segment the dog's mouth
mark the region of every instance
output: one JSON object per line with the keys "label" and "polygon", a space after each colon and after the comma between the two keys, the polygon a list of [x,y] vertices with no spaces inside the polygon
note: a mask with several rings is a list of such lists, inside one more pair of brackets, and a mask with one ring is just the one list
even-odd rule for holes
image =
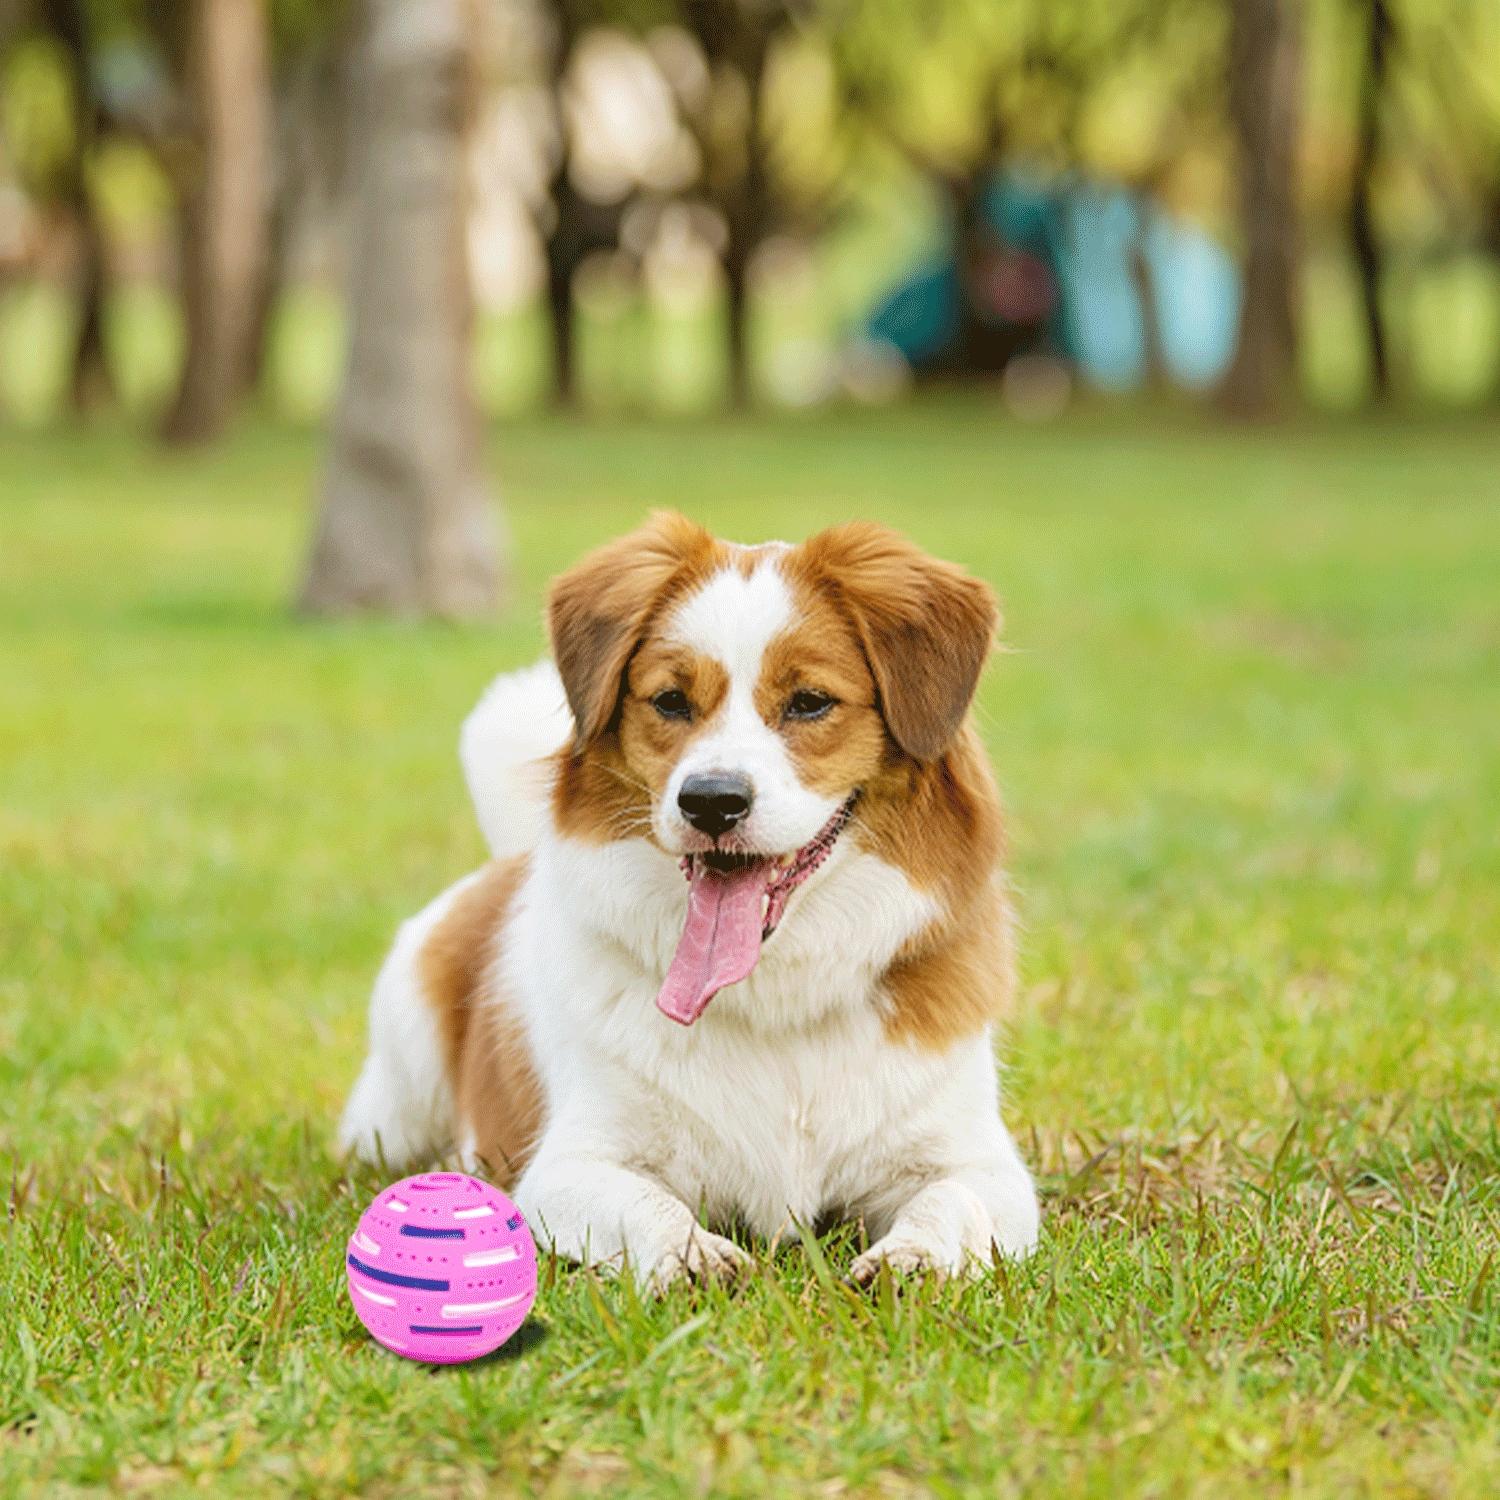
{"label": "dog's mouth", "polygon": [[846,800],[813,839],[789,855],[767,856],[719,850],[685,856],[681,864],[691,886],[685,925],[657,1000],[658,1007],[670,1018],[686,1026],[695,1022],[718,991],[745,978],[754,969],[764,942],[776,931],[792,893],[826,860],[852,814],[857,793]]}

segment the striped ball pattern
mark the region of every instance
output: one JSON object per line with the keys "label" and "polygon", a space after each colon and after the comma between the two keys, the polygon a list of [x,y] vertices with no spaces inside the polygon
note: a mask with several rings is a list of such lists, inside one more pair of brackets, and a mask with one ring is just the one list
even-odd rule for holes
{"label": "striped ball pattern", "polygon": [[408,1177],[381,1192],[367,1208],[347,1245],[346,1266],[351,1298],[360,1320],[379,1343],[405,1357],[428,1363],[458,1363],[481,1357],[502,1345],[523,1323],[537,1293],[537,1261],[534,1241],[518,1209],[503,1193],[483,1182],[461,1173],[434,1172]]}

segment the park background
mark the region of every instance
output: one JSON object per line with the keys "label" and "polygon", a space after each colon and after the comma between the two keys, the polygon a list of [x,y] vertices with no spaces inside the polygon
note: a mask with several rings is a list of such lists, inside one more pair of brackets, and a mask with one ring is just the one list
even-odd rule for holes
{"label": "park background", "polygon": [[[549,0],[0,0],[0,1156],[8,1183],[0,1326],[0,1479],[18,1492],[870,1494],[1489,1494],[1500,1465],[1500,753],[1500,9],[1482,0]],[[588,1273],[548,1265],[533,1324],[496,1360],[434,1375],[374,1349],[347,1307],[338,1252],[375,1179],[346,1176],[329,1151],[334,1118],[361,1054],[365,994],[395,923],[484,856],[453,757],[457,723],[493,673],[535,658],[548,577],[661,504],[747,541],[870,515],[982,573],[1003,596],[1007,637],[977,707],[1007,798],[1024,934],[1021,994],[1005,1040],[1007,1116],[1040,1175],[1047,1225],[1039,1254],[969,1285],[849,1290],[850,1233],[775,1256],[741,1295],[683,1289],[656,1303]]]}

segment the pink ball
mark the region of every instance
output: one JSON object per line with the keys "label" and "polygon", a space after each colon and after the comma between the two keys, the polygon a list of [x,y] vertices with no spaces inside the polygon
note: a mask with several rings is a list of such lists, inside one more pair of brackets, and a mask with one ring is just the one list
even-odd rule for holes
{"label": "pink ball", "polygon": [[429,1363],[458,1363],[481,1357],[502,1345],[524,1322],[538,1290],[535,1244],[522,1216],[508,1197],[490,1185],[461,1173],[433,1172],[405,1178],[378,1194],[366,1210],[347,1246],[346,1268],[351,1297],[359,1319],[379,1343],[405,1357]]}

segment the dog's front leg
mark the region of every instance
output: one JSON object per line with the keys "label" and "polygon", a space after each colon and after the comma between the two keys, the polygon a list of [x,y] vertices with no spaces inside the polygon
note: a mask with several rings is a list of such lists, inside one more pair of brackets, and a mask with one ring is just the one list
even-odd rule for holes
{"label": "dog's front leg", "polygon": [[1015,1259],[1027,1255],[1035,1245],[1040,1213],[1032,1180],[1006,1134],[1003,1147],[990,1162],[956,1169],[929,1181],[898,1207],[881,1236],[852,1264],[850,1276],[861,1285],[873,1281],[883,1263],[898,1273],[930,1271],[943,1275],[975,1274],[989,1265],[994,1249]]}
{"label": "dog's front leg", "polygon": [[735,1280],[751,1267],[751,1258],[730,1241],[701,1227],[686,1204],[649,1176],[600,1156],[549,1150],[546,1140],[516,1187],[515,1197],[539,1240],[561,1255],[582,1264],[628,1269],[655,1293],[681,1278]]}

